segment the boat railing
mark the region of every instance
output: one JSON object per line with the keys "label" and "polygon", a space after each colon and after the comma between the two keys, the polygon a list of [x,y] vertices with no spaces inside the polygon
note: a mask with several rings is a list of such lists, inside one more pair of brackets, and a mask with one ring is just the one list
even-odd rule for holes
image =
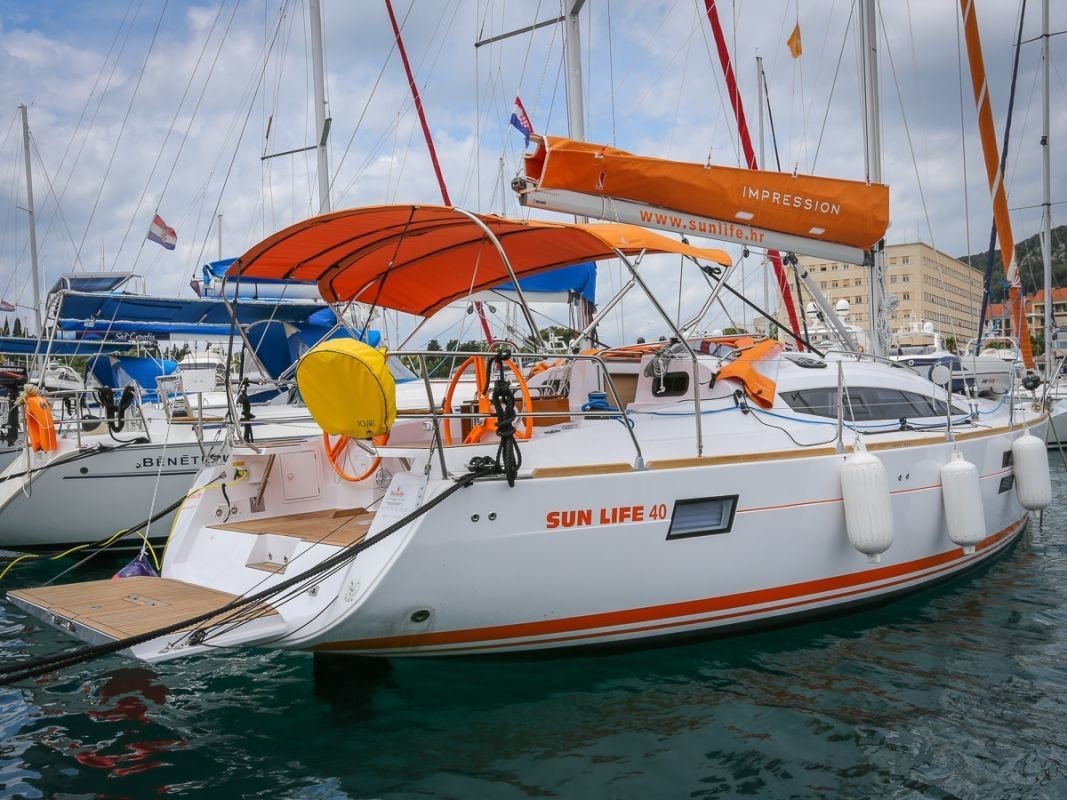
{"label": "boat railing", "polygon": [[[461,361],[472,357],[490,359],[495,358],[495,353],[482,351],[452,351],[406,350],[390,353],[418,365],[418,372],[426,392],[427,406],[425,410],[397,412],[397,419],[422,419],[430,421],[443,478],[448,476],[443,447],[444,439],[443,426],[453,420],[477,420],[485,417],[484,412],[456,410],[445,411],[434,398],[428,359],[453,358]],[[634,464],[635,469],[644,469],[644,457],[633,428],[626,417],[625,407],[615,382],[604,359],[596,353],[584,353],[561,355],[557,352],[516,353],[515,358],[538,361],[561,360],[572,365],[580,360],[592,363],[597,370],[598,384],[605,392],[612,405],[610,409],[567,409],[566,416],[587,419],[604,419],[621,418],[635,455]],[[519,415],[523,418],[548,418],[561,416],[561,410],[524,411]]]}
{"label": "boat railing", "polygon": [[[94,433],[99,426],[107,426],[118,421],[116,417],[109,417],[100,404],[96,389],[83,388],[50,391],[46,395],[52,403],[57,435],[62,436],[73,435],[79,448],[83,445],[83,435]],[[123,426],[122,431],[137,432],[138,438],[151,440],[151,434],[145,416],[140,394],[136,392],[129,408],[122,415]]]}

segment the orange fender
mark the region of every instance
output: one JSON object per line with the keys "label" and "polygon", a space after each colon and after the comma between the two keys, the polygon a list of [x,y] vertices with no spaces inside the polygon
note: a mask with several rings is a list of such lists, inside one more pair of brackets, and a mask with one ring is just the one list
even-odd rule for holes
{"label": "orange fender", "polygon": [[32,449],[37,452],[52,452],[58,449],[57,432],[50,405],[45,398],[38,395],[33,395],[25,399],[27,439]]}

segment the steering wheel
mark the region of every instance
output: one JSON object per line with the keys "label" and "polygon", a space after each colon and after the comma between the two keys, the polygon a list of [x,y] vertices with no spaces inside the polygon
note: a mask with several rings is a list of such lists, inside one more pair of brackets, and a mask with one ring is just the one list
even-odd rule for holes
{"label": "steering wheel", "polygon": [[[452,402],[461,377],[472,366],[475,373],[478,412],[483,418],[482,422],[473,426],[462,442],[466,444],[478,443],[485,435],[496,431],[497,425],[488,389],[489,377],[486,360],[493,358],[493,353],[484,356],[472,356],[467,358],[452,375],[443,402],[443,412],[450,415],[453,409]],[[529,415],[533,410],[532,397],[525,379],[513,361],[507,359],[504,364],[517,380],[522,394],[523,402],[522,410],[525,415],[523,430],[515,432],[515,439],[528,439],[532,436],[534,419]],[[451,420],[447,420],[443,430],[444,442],[446,446],[452,445]]]}
{"label": "steering wheel", "polygon": [[[377,454],[366,471],[358,476],[354,476],[347,473],[341,464],[342,457],[348,447],[351,437],[341,434],[336,443],[331,443],[329,434],[324,431],[322,435],[324,448],[329,462],[335,473],[344,480],[351,482],[359,482],[373,475],[378,469],[383,458]],[[384,446],[388,441],[390,434],[386,433],[381,435],[373,437],[371,441],[376,446]]]}

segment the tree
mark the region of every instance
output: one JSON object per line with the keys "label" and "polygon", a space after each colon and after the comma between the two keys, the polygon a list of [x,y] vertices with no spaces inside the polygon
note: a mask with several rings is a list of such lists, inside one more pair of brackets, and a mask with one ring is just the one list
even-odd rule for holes
{"label": "tree", "polygon": [[24,332],[21,320],[20,318],[16,317],[13,329],[12,335],[16,337],[20,337],[24,336]]}

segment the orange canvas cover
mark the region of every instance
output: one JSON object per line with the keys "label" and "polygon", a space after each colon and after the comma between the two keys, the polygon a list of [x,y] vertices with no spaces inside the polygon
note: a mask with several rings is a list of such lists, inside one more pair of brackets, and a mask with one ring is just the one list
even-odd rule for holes
{"label": "orange canvas cover", "polygon": [[536,150],[525,157],[525,174],[537,189],[570,191],[598,197],[614,198],[816,240],[870,250],[885,234],[889,221],[889,193],[886,185],[838,179],[672,161],[635,155],[611,147],[548,136],[534,136],[539,141]]}
{"label": "orange canvas cover", "polygon": [[239,281],[241,277],[316,281],[324,298],[330,302],[353,300],[427,317],[451,302],[512,280],[486,228],[497,238],[517,277],[583,262],[641,253],[673,253],[729,266],[732,258],[722,250],[698,248],[637,226],[606,223],[579,224],[512,219],[489,215],[476,215],[442,206],[387,205],[350,209],[304,220],[272,235],[239,257],[228,272],[228,280]]}
{"label": "orange canvas cover", "polygon": [[740,381],[743,385],[747,396],[764,408],[769,408],[773,405],[777,382],[756,370],[755,363],[773,357],[784,349],[780,342],[769,340],[765,340],[751,346],[722,368],[717,375],[718,380],[732,378]]}

